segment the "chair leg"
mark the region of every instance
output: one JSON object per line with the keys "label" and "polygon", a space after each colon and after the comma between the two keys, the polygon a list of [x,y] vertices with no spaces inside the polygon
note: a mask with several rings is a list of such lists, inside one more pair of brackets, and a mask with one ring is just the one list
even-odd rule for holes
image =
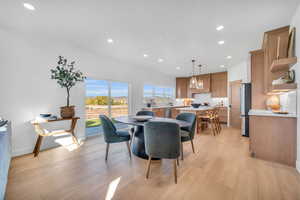
{"label": "chair leg", "polygon": [[128,151],[130,159],[131,159],[131,152],[130,145],[128,141],[126,141],[126,144]]}
{"label": "chair leg", "polygon": [[174,168],[174,172],[175,184],[177,184],[177,167],[176,160],[175,158],[173,164]]}
{"label": "chair leg", "polygon": [[193,153],[195,153],[194,144],[192,139],[190,140],[191,144]]}
{"label": "chair leg", "polygon": [[214,137],[216,134],[216,132],[213,120],[210,120],[210,126],[213,132]]}
{"label": "chair leg", "polygon": [[179,167],[179,158],[177,157],[176,161],[177,159],[177,164]]}
{"label": "chair leg", "polygon": [[106,162],[108,157],[109,145],[111,144],[107,143],[106,146],[106,153],[105,160]]}
{"label": "chair leg", "polygon": [[132,134],[132,137],[130,141],[130,146],[131,146],[135,137],[135,130]]}
{"label": "chair leg", "polygon": [[219,131],[216,119],[214,119],[214,124],[216,132],[216,134],[219,134]]}
{"label": "chair leg", "polygon": [[219,119],[217,118],[215,119],[216,123],[216,127],[218,131],[218,133],[219,135],[221,131],[220,126]]}
{"label": "chair leg", "polygon": [[181,141],[181,160],[183,160],[183,143]]}
{"label": "chair leg", "polygon": [[151,159],[152,159],[149,155],[147,167],[146,177],[148,180],[150,171]]}

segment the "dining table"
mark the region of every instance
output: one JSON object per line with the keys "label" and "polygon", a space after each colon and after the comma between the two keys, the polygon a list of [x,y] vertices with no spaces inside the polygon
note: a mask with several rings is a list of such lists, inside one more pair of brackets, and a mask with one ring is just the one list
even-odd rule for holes
{"label": "dining table", "polygon": [[[144,159],[148,159],[148,155],[146,153],[145,147],[144,132],[144,128],[143,128],[147,122],[152,121],[168,122],[172,122],[178,124],[180,128],[185,127],[187,127],[191,125],[191,123],[185,121],[173,119],[171,118],[153,117],[150,119],[146,121],[138,121],[134,119],[135,115],[131,115],[127,116],[123,116],[114,118],[115,121],[121,123],[134,126],[137,127],[135,130],[134,138],[132,138],[133,141],[132,146],[132,150],[133,154],[140,158]],[[154,158],[152,159],[156,160],[159,158]]]}

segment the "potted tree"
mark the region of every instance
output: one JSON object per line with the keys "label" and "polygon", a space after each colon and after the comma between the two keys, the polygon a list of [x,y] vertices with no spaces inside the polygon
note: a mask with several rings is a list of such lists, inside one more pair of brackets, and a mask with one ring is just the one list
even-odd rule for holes
{"label": "potted tree", "polygon": [[68,63],[67,59],[61,56],[59,56],[59,60],[56,67],[53,69],[51,69],[51,79],[52,79],[56,80],[58,85],[61,87],[66,89],[67,95],[67,102],[66,106],[61,107],[61,117],[64,118],[70,118],[74,117],[75,113],[74,106],[70,106],[70,89],[74,86],[75,86],[77,82],[82,82],[87,77],[83,76],[83,73],[78,70],[75,70],[74,66],[75,62],[75,61],[70,62],[72,63]]}

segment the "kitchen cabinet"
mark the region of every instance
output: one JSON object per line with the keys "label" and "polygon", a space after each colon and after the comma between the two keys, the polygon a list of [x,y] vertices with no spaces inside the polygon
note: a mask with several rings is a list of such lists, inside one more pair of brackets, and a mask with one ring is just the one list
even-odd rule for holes
{"label": "kitchen cabinet", "polygon": [[250,147],[251,155],[254,157],[291,166],[295,167],[296,159],[296,152],[297,130],[296,126],[297,122],[297,117],[259,116],[250,115]]}
{"label": "kitchen cabinet", "polygon": [[165,108],[152,108],[152,110],[154,113],[155,117],[165,117]]}
{"label": "kitchen cabinet", "polygon": [[272,92],[272,81],[279,78],[279,77],[283,76],[286,71],[282,71],[272,70],[272,65],[274,61],[287,58],[288,47],[289,33],[289,26],[284,27],[280,28],[266,32],[265,31],[263,44],[264,54],[264,91],[265,93]]}
{"label": "kitchen cabinet", "polygon": [[181,78],[176,78],[176,98],[188,98],[188,88],[189,78],[187,77],[179,77]]}
{"label": "kitchen cabinet", "polygon": [[205,93],[209,93],[211,90],[211,75],[209,74],[205,74],[196,76],[197,78],[197,80],[202,80],[203,82],[203,88],[201,89],[189,89],[189,92],[190,96],[193,96],[193,94]]}
{"label": "kitchen cabinet", "polygon": [[211,76],[211,96],[214,97],[227,97],[227,72],[220,72],[218,73],[212,73]]}
{"label": "kitchen cabinet", "polygon": [[251,57],[251,95],[251,109],[266,109],[266,105],[265,102],[268,96],[265,94],[264,87],[264,50],[260,49],[262,50],[251,51],[250,53]]}

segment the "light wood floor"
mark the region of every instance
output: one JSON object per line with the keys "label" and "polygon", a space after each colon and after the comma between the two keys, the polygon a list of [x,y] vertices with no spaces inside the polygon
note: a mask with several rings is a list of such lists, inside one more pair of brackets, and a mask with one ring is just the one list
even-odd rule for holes
{"label": "light wood floor", "polygon": [[129,159],[125,143],[111,145],[108,163],[104,162],[105,146],[102,137],[95,137],[87,140],[80,148],[70,152],[62,147],[41,152],[38,158],[28,155],[13,159],[9,176],[7,192],[7,199],[29,200],[42,199],[86,199],[110,199],[111,195],[115,199],[123,199],[154,200],[158,199],[171,200],[183,199],[190,200],[196,199],[211,200],[278,200],[293,200],[300,199],[300,176],[294,168],[260,160],[249,157],[249,148],[248,139],[240,136],[240,131],[230,128],[222,129],[222,134],[215,137],[208,134],[197,135],[195,139],[196,154],[192,154],[190,143],[184,143],[185,160],[180,162],[178,184],[174,184],[173,173],[173,166],[171,160],[155,161],[151,168],[150,179],[145,180],[145,173],[146,161],[133,156],[132,160]]}

